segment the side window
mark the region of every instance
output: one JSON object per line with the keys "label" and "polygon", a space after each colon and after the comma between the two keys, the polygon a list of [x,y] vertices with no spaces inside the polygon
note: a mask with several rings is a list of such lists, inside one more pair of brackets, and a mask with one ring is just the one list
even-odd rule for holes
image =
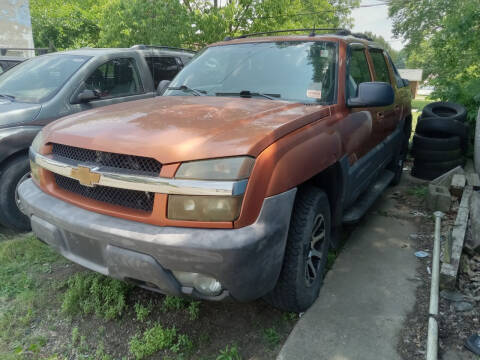
{"label": "side window", "polygon": [[388,67],[382,50],[370,50],[370,56],[371,56],[375,71],[376,78],[375,80],[379,82],[384,82],[391,83]]}
{"label": "side window", "polygon": [[140,94],[142,90],[135,61],[129,58],[122,58],[108,61],[97,68],[85,82],[86,89],[95,90],[100,93],[100,98],[105,99]]}
{"label": "side window", "polygon": [[0,74],[1,74],[6,70],[4,70],[2,65],[0,62]]}
{"label": "side window", "polygon": [[152,74],[155,88],[157,88],[160,81],[165,80],[172,80],[180,69],[179,65],[175,57],[146,57],[146,60]]}
{"label": "side window", "polygon": [[366,56],[364,49],[356,48],[352,48],[351,50],[348,68],[347,89],[349,98],[353,98],[357,95],[358,85],[363,82],[368,82],[372,81],[370,72]]}
{"label": "side window", "polygon": [[392,60],[390,56],[388,55],[387,55],[389,62],[393,70],[395,81],[397,85],[397,88],[401,88],[405,86],[405,84],[402,78]]}

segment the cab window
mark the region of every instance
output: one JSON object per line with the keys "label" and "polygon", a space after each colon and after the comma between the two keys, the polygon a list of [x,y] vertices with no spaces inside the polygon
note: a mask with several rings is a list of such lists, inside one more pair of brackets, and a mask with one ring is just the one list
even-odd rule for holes
{"label": "cab window", "polygon": [[143,91],[141,85],[135,61],[129,58],[122,58],[109,61],[99,66],[90,76],[86,81],[85,84],[86,89],[99,91],[100,99],[104,99],[134,95],[139,94]]}
{"label": "cab window", "polygon": [[347,77],[347,84],[348,98],[353,98],[357,96],[358,88],[359,84],[363,82],[368,82],[372,81],[370,72],[365,52],[363,48],[352,48],[350,54],[348,66]]}
{"label": "cab window", "polygon": [[382,50],[377,50],[373,49],[369,51],[374,66],[375,74],[375,80],[379,82],[384,82],[391,83],[390,79],[388,67]]}
{"label": "cab window", "polygon": [[165,80],[172,80],[178,72],[180,68],[179,64],[176,58],[172,57],[145,57],[153,78],[155,88],[157,88],[160,81]]}

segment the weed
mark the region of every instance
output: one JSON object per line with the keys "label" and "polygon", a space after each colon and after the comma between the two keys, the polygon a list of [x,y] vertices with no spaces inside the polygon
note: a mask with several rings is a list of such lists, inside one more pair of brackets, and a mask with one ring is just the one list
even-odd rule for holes
{"label": "weed", "polygon": [[280,342],[280,336],[276,329],[272,327],[264,330],[264,337],[270,347],[273,348]]}
{"label": "weed", "polygon": [[89,351],[89,347],[85,336],[83,334],[80,338],[78,349],[79,349],[80,353],[88,353]]}
{"label": "weed", "polygon": [[428,190],[429,189],[425,186],[420,185],[418,186],[411,187],[407,189],[407,193],[408,195],[417,197],[422,199],[426,197]]}
{"label": "weed", "polygon": [[171,351],[175,353],[179,353],[181,351],[187,353],[191,352],[193,349],[193,343],[190,338],[187,335],[183,334],[179,334],[181,335],[178,335],[176,344],[172,345],[170,348]]}
{"label": "weed", "polygon": [[137,320],[141,322],[144,322],[147,318],[151,311],[151,304],[148,305],[150,306],[144,306],[137,302],[137,303],[134,304],[134,308],[136,315]]}
{"label": "weed", "polygon": [[285,321],[290,322],[288,321],[293,321],[297,319],[298,319],[298,314],[293,312],[285,312],[283,313],[282,314],[282,319]]}
{"label": "weed", "polygon": [[126,295],[130,287],[126,284],[120,281],[98,274],[90,272],[82,272],[74,275],[69,278],[67,283],[68,287],[64,295],[62,306],[62,311],[67,314],[74,315],[79,313],[88,314],[94,313],[97,316],[102,317],[108,320],[113,319],[121,315],[126,306],[125,301]]}
{"label": "weed", "polygon": [[166,312],[174,310],[180,310],[184,308],[188,302],[188,301],[180,297],[176,296],[166,295],[164,301],[163,300],[162,311]]}
{"label": "weed", "polygon": [[78,327],[74,327],[72,330],[71,340],[72,346],[75,346],[80,338],[79,330]]}
{"label": "weed", "polygon": [[198,301],[191,301],[188,306],[187,310],[189,315],[190,320],[195,320],[199,318],[199,314],[200,310],[199,305],[200,307],[200,302]]}
{"label": "weed", "polygon": [[113,357],[110,355],[105,353],[104,345],[103,342],[99,342],[95,354],[95,359],[98,360],[113,360]]}
{"label": "weed", "polygon": [[175,343],[176,333],[175,327],[165,329],[160,325],[158,324],[153,327],[145,331],[140,338],[137,334],[129,341],[129,349],[132,355],[138,360],[143,359],[161,350],[168,349],[172,347]]}
{"label": "weed", "polygon": [[216,360],[241,360],[241,357],[238,351],[238,349],[236,345],[231,346],[227,345],[225,349],[221,350],[220,351],[220,355],[216,356]]}

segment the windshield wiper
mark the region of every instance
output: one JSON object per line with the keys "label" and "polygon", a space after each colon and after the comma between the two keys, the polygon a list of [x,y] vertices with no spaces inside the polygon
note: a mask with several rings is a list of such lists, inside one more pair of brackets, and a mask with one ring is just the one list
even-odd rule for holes
{"label": "windshield wiper", "polygon": [[15,98],[15,96],[4,94],[0,94],[0,97],[6,98],[12,100],[16,99]]}
{"label": "windshield wiper", "polygon": [[243,90],[238,93],[232,92],[230,92],[216,93],[216,96],[238,96],[248,98],[257,96],[258,97],[263,97],[271,100],[275,100],[281,97],[281,95],[279,94],[266,94],[258,92],[252,92],[248,90]]}
{"label": "windshield wiper", "polygon": [[167,89],[172,90],[179,90],[193,93],[196,96],[205,96],[206,92],[207,91],[202,91],[191,88],[186,85],[180,85],[182,86],[174,87],[167,87]]}

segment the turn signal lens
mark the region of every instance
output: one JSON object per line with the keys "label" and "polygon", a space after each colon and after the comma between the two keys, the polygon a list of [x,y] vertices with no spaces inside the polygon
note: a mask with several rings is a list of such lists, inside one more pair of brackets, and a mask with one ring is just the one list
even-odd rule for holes
{"label": "turn signal lens", "polygon": [[178,195],[169,195],[168,200],[168,218],[176,220],[199,221],[214,222],[229,221],[233,221],[238,218],[242,202],[242,196],[200,196]]}
{"label": "turn signal lens", "polygon": [[31,178],[38,184],[40,184],[40,175],[41,167],[31,160],[30,159],[31,174]]}
{"label": "turn signal lens", "polygon": [[216,180],[236,180],[245,179],[249,177],[255,161],[255,159],[251,157],[231,157],[229,158],[224,158],[208,160],[196,161],[182,163],[175,175],[175,178],[183,179]]}
{"label": "turn signal lens", "polygon": [[31,147],[35,152],[39,153],[41,148],[43,145],[43,135],[41,130],[36,136],[33,141],[31,145]]}

